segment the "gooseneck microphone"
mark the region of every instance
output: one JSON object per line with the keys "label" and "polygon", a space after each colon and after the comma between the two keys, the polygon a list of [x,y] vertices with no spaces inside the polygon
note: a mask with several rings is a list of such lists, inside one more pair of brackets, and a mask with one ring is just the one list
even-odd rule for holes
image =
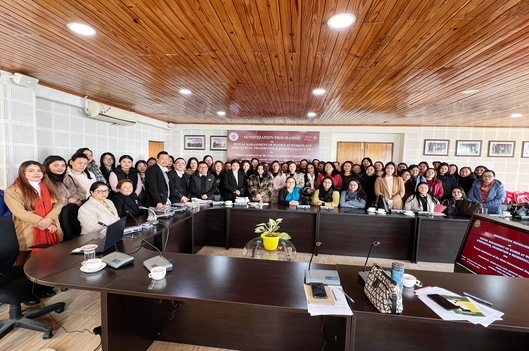
{"label": "gooseneck microphone", "polygon": [[309,261],[308,270],[312,269],[311,268],[311,265],[313,258],[315,255],[317,249],[321,244],[321,242],[317,241],[319,242],[316,242],[313,252]]}
{"label": "gooseneck microphone", "polygon": [[338,273],[336,270],[311,270],[311,266],[312,260],[316,253],[317,248],[321,246],[321,242],[319,240],[315,245],[312,255],[309,262],[308,268],[305,272],[305,283],[308,284],[317,283],[321,283],[325,285],[340,285],[340,281]]}
{"label": "gooseneck microphone", "polygon": [[[113,268],[117,269],[129,264],[133,263],[134,257],[131,256],[124,253],[120,252],[117,246],[114,236],[111,236],[113,243],[114,247],[116,251],[109,254],[103,257],[102,256],[102,261]],[[98,224],[108,228],[108,225],[98,220]]]}
{"label": "gooseneck microphone", "polygon": [[363,270],[359,272],[359,278],[365,282],[369,273],[369,270],[367,273],[365,270],[373,247],[381,245],[379,241],[374,241],[370,246],[365,262],[363,268]]}
{"label": "gooseneck microphone", "polygon": [[371,251],[374,246],[379,246],[380,244],[380,242],[378,241],[376,241],[372,243],[370,247],[363,267],[363,272],[365,272],[366,266],[368,262],[368,260],[370,256]]}
{"label": "gooseneck microphone", "polygon": [[124,235],[132,234],[131,238],[134,238],[134,233],[142,231],[143,228],[142,228],[137,220],[130,212],[130,210],[127,210],[126,213],[127,213],[127,217],[131,217],[135,222],[137,225],[138,226],[126,227],[124,230]]}
{"label": "gooseneck microphone", "polygon": [[158,223],[156,212],[152,209],[147,207],[141,206],[138,207],[141,209],[143,209],[148,211],[149,213],[149,215],[146,221],[154,225],[158,224],[159,222]]}

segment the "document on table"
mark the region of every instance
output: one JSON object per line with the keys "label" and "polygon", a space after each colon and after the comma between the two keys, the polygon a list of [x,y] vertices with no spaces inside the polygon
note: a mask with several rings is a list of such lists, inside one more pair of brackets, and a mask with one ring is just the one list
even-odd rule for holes
{"label": "document on table", "polygon": [[334,305],[330,304],[315,304],[309,303],[309,298],[308,294],[307,289],[304,289],[307,299],[308,311],[311,316],[326,315],[344,315],[349,316],[354,315],[348,304],[346,298],[343,293],[341,286],[328,286],[335,301]]}
{"label": "document on table", "polygon": [[497,320],[502,320],[501,316],[505,314],[488,306],[480,303],[474,300],[471,300],[474,305],[479,309],[484,316],[470,316],[456,313],[454,310],[446,310],[427,296],[429,294],[435,294],[452,296],[457,297],[461,297],[461,296],[445,289],[438,287],[427,287],[416,290],[415,293],[420,300],[422,301],[444,320],[466,320],[474,324],[479,324],[486,327]]}

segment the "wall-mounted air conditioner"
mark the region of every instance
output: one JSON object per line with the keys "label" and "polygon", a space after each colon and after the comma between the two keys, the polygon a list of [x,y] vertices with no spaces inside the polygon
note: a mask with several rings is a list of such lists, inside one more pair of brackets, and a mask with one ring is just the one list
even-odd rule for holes
{"label": "wall-mounted air conditioner", "polygon": [[124,125],[134,125],[137,121],[137,117],[136,113],[118,108],[92,101],[85,97],[85,113],[91,118],[115,124]]}

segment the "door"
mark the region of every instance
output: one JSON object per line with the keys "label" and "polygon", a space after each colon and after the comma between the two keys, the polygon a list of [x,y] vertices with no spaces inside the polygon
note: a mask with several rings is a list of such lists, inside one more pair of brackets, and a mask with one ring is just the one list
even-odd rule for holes
{"label": "door", "polygon": [[149,157],[153,157],[156,158],[158,153],[164,150],[164,142],[160,141],[153,141],[149,140]]}
{"label": "door", "polygon": [[354,163],[359,164],[364,157],[368,157],[372,159],[373,163],[377,161],[383,162],[384,164],[392,160],[393,148],[393,143],[360,142],[337,142],[337,161],[341,164],[348,160]]}

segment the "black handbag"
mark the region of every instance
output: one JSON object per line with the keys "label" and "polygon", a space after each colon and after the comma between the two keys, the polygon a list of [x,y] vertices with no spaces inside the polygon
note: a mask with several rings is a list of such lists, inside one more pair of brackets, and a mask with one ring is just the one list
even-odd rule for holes
{"label": "black handbag", "polygon": [[457,200],[458,203],[456,204],[457,208],[457,215],[464,216],[471,216],[478,213],[480,208],[482,207],[482,204],[468,199]]}

